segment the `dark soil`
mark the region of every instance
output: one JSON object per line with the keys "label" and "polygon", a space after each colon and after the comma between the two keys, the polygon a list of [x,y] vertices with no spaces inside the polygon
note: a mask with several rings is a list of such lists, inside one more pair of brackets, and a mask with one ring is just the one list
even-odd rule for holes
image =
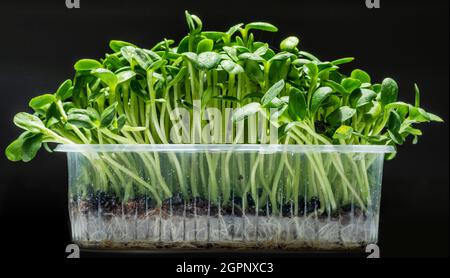
{"label": "dark soil", "polygon": [[[144,217],[150,215],[168,217],[172,215],[191,217],[198,215],[207,215],[211,216],[224,215],[233,215],[239,217],[245,213],[242,211],[243,203],[242,197],[234,197],[233,201],[224,206],[219,203],[212,203],[205,199],[197,197],[188,200],[184,200],[181,194],[175,195],[171,198],[163,201],[161,208],[157,207],[155,202],[146,197],[134,198],[122,203],[114,194],[100,192],[96,194],[91,192],[84,198],[79,197],[71,198],[69,206],[72,210],[74,209],[83,214],[92,213],[100,213],[105,216],[120,215],[138,217]],[[344,205],[339,210],[332,212],[329,216],[326,212],[316,215],[321,218],[327,218],[349,220],[353,216],[359,217],[363,214],[362,210],[356,205]],[[298,209],[297,216],[302,216],[309,215],[318,211],[320,207],[320,200],[316,197],[312,197],[306,203],[304,198],[300,197],[298,201]],[[249,194],[246,199],[246,204],[245,215],[251,215],[268,216],[273,214],[272,204],[268,201],[260,209],[256,209],[255,203]],[[287,217],[291,217],[295,216],[294,209],[296,204],[292,201],[281,206],[278,211],[279,216]]]}
{"label": "dark soil", "polygon": [[128,250],[132,249],[139,250],[208,250],[234,250],[277,250],[296,251],[300,250],[304,251],[313,250],[315,251],[320,250],[326,251],[327,250],[360,250],[368,244],[364,242],[344,245],[338,242],[334,243],[330,242],[323,243],[317,242],[313,243],[309,242],[250,242],[234,241],[217,243],[211,242],[203,242],[199,241],[195,242],[161,242],[138,241],[128,242],[106,241],[97,242],[93,241],[75,241],[80,247],[89,249],[120,250]]}

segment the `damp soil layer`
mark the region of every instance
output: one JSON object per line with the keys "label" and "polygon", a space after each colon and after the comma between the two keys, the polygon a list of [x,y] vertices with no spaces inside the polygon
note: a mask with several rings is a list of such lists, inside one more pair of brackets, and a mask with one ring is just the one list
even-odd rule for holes
{"label": "damp soil layer", "polygon": [[72,198],[69,203],[69,208],[73,241],[83,248],[126,250],[130,249],[153,250],[277,250],[348,250],[357,249],[377,241],[378,227],[378,215],[362,212],[358,207],[351,205],[342,208],[338,211],[330,214],[319,212],[317,197],[302,201],[297,212],[293,211],[293,204],[287,204],[274,215],[269,205],[257,209],[249,203],[247,209],[242,210],[242,199],[236,199],[227,206],[214,205],[207,201],[197,198],[187,201],[180,198],[169,198],[159,208],[147,198],[138,198],[125,202],[120,202],[115,198],[104,195],[99,195],[88,198]]}

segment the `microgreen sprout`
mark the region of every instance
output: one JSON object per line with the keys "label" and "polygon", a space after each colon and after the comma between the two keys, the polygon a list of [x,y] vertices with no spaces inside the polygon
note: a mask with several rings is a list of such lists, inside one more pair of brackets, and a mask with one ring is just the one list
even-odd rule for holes
{"label": "microgreen sprout", "polygon": [[[110,42],[111,52],[100,59],[82,59],[74,64],[75,77],[65,81],[51,94],[45,94],[32,98],[28,104],[34,113],[19,112],[14,118],[14,123],[25,131],[6,148],[6,156],[13,161],[31,161],[42,146],[49,150],[48,143],[67,144],[170,144],[176,139],[184,143],[247,143],[265,144],[263,137],[242,128],[257,124],[251,118],[255,115],[267,131],[274,126],[278,132],[277,144],[324,145],[401,145],[411,136],[414,144],[422,133],[414,124],[443,120],[421,108],[419,88],[414,86],[416,100],[414,105],[398,101],[398,84],[390,77],[377,84],[364,70],[356,69],[345,75],[339,66],[352,62],[352,57],[323,61],[303,50],[299,39],[293,35],[285,39],[276,47],[271,47],[266,43],[256,40],[256,32],[277,32],[277,28],[271,24],[262,22],[234,25],[227,32],[205,31],[201,20],[196,16],[186,12],[188,34],[177,44],[172,40],[164,39],[148,50],[130,43],[116,40]],[[275,214],[282,203],[297,200],[302,193],[299,188],[287,189],[279,184],[283,174],[276,165],[287,163],[287,157],[281,156],[271,163],[258,156],[253,156],[250,165],[251,179],[244,185],[231,182],[229,163],[243,164],[239,157],[206,155],[197,157],[199,163],[207,164],[210,180],[204,180],[203,168],[192,167],[173,154],[168,156],[168,161],[176,172],[177,183],[169,185],[162,176],[158,154],[145,154],[135,160],[122,154],[104,156],[101,161],[94,156],[86,156],[96,171],[100,190],[112,190],[123,200],[142,194],[148,194],[159,204],[179,191],[185,198],[202,197],[210,199],[213,203],[225,205],[236,195],[243,198],[249,193],[258,207],[269,201]],[[316,182],[308,185],[310,191],[316,193],[320,200],[320,211],[333,211],[355,199],[362,209],[370,203],[367,177],[363,174],[369,165],[361,166],[338,157],[310,154],[306,157],[314,167],[307,169]],[[209,123],[204,119],[212,115],[212,107],[221,112],[223,122],[212,142],[202,136],[202,131]],[[178,107],[186,110],[190,120],[186,136],[171,136],[172,127],[177,126]],[[339,190],[328,180],[325,168],[335,164],[344,186]],[[356,188],[350,186],[341,167],[346,162],[358,173]],[[216,171],[221,171],[224,179],[219,184],[215,177]],[[274,178],[271,183],[263,178],[268,174]],[[231,117],[225,117],[227,109],[233,109]],[[224,165],[218,170],[218,158]]]}

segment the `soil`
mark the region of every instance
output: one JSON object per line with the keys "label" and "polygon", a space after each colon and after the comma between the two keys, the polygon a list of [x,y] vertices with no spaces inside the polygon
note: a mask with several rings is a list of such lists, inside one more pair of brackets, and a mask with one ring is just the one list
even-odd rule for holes
{"label": "soil", "polygon": [[82,248],[92,249],[117,250],[129,250],[127,249],[144,250],[164,249],[169,250],[203,250],[207,249],[218,250],[234,250],[281,250],[292,251],[301,250],[305,251],[312,250],[355,250],[365,246],[368,244],[363,242],[359,243],[345,245],[337,243],[323,243],[317,242],[313,243],[307,242],[292,242],[278,243],[256,242],[238,242],[240,241],[215,243],[213,242],[160,242],[138,241],[128,242],[106,241],[97,242],[95,241],[76,241],[74,242]]}
{"label": "soil", "polygon": [[269,202],[257,211],[251,197],[247,199],[247,210],[241,211],[242,199],[236,197],[233,202],[225,206],[217,205],[200,198],[184,200],[178,195],[164,201],[161,207],[157,207],[149,198],[136,198],[123,203],[111,194],[101,193],[99,194],[90,194],[85,198],[72,198],[69,204],[72,228],[72,235],[75,242],[86,248],[107,249],[255,249],[299,250],[312,249],[330,250],[357,248],[376,241],[377,227],[377,216],[367,216],[356,206],[346,206],[330,215],[317,213],[321,203],[315,196],[306,202],[303,198],[299,198],[299,212],[297,216],[293,213],[294,204],[291,202],[282,206],[281,211],[274,216]]}

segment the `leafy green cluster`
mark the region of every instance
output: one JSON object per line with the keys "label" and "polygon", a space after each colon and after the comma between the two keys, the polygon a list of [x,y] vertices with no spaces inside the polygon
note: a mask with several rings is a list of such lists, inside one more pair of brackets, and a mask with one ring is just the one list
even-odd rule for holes
{"label": "leafy green cluster", "polygon": [[[241,121],[260,111],[267,125],[277,126],[280,136],[277,143],[298,144],[367,144],[400,145],[412,134],[415,143],[421,131],[412,124],[433,121],[443,121],[438,117],[420,108],[419,88],[415,86],[416,100],[414,105],[398,101],[398,86],[392,78],[385,78],[380,84],[372,82],[371,77],[363,70],[355,69],[348,76],[339,71],[339,65],[351,62],[354,58],[345,58],[327,62],[321,61],[311,54],[299,49],[299,38],[289,37],[282,41],[277,52],[266,43],[256,40],[252,31],[276,32],[278,28],[268,23],[258,22],[234,25],[227,32],[205,31],[199,18],[186,12],[186,16],[189,33],[176,46],[174,41],[165,39],[150,49],[141,48],[126,42],[114,40],[110,42],[111,53],[99,60],[87,59],[79,60],[74,66],[76,73],[73,79],[64,81],[53,94],[44,94],[31,99],[29,106],[34,110],[33,114],[22,112],[14,116],[14,123],[25,131],[6,148],[6,156],[13,161],[30,161],[42,146],[48,148],[47,143],[78,144],[170,144],[170,129],[175,123],[170,114],[175,108],[182,107],[193,113],[196,108],[193,101],[201,100],[201,114],[209,107],[215,107],[223,111],[227,108],[236,108],[233,115],[234,121]],[[238,131],[234,138],[242,137],[244,143],[264,143],[248,132],[240,135]],[[201,119],[191,124],[192,134],[207,123]],[[225,128],[220,138],[212,143],[225,143],[227,134]],[[274,121],[270,114],[276,113],[278,117]]]}

